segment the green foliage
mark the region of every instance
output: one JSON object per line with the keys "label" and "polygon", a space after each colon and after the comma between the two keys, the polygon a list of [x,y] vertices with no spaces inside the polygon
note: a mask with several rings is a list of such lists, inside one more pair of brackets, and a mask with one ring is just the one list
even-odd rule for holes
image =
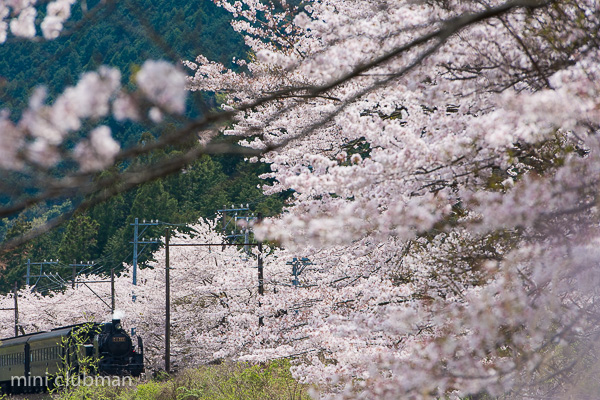
{"label": "green foliage", "polygon": [[110,387],[80,387],[71,392],[60,394],[56,400],[102,399],[129,400],[265,400],[305,400],[309,399],[306,386],[300,384],[291,377],[289,360],[278,360],[266,364],[254,365],[243,363],[234,364],[230,363],[213,366],[205,366],[184,371],[172,379],[165,381],[152,381],[138,384],[136,388]]}
{"label": "green foliage", "polygon": [[157,381],[152,381],[138,385],[134,393],[129,398],[132,400],[144,400],[157,399],[160,395],[163,390],[163,384]]}
{"label": "green foliage", "polygon": [[132,205],[131,210],[131,215],[142,215],[149,219],[156,219],[166,221],[179,222],[180,219],[177,212],[178,208],[178,201],[165,191],[163,182],[159,181],[155,181],[146,184],[139,187]]}
{"label": "green foliage", "polygon": [[[5,293],[12,289],[14,282],[24,283],[27,259],[37,262],[47,259],[60,259],[63,265],[54,267],[45,266],[44,273],[57,273],[66,279],[70,279],[71,270],[63,267],[74,261],[96,261],[107,272],[114,268],[118,271],[124,262],[131,263],[133,230],[131,225],[136,217],[140,220],[158,220],[171,223],[193,223],[202,218],[214,218],[218,209],[231,204],[249,204],[251,212],[272,216],[282,212],[288,193],[266,197],[260,188],[265,182],[258,176],[269,171],[269,165],[248,163],[241,158],[228,158],[203,156],[180,173],[142,185],[126,193],[118,195],[82,214],[76,216],[63,226],[48,233],[25,245],[0,255],[0,266],[5,265],[5,270],[0,277],[0,291]],[[5,239],[15,237],[71,209],[71,201],[60,204],[28,210],[12,221],[4,220],[0,227],[6,230]],[[149,227],[144,233],[145,239],[164,236],[164,226]],[[141,266],[145,264],[157,246],[152,244],[142,252],[139,260]],[[160,156],[166,157],[177,152],[173,150]],[[150,163],[154,160],[137,160],[141,163]],[[103,177],[118,171],[104,172]],[[43,291],[43,278],[39,289]]]}
{"label": "green foliage", "polygon": [[89,260],[94,252],[96,245],[97,239],[96,239],[99,226],[98,222],[85,215],[78,215],[69,222],[67,226],[58,250],[59,256],[63,261]]}
{"label": "green foliage", "polygon": [[[117,195],[102,205],[91,210],[89,214],[91,218],[95,220],[98,224],[98,230],[96,238],[97,242],[97,248],[100,249],[99,253],[109,245],[109,241],[117,233],[123,222],[129,214],[130,207],[123,195]],[[99,254],[94,254],[95,259]]]}
{"label": "green foliage", "polygon": [[86,350],[85,345],[89,346],[93,344],[90,338],[93,338],[95,334],[99,332],[99,326],[92,322],[88,322],[79,327],[73,329],[71,335],[62,337],[61,344],[63,351],[60,359],[61,365],[57,374],[49,380],[52,384],[50,391],[54,393],[62,393],[67,395],[77,389],[73,384],[73,378],[79,375],[88,376],[94,374],[97,369],[100,360],[93,355],[86,354]]}
{"label": "green foliage", "polygon": [[[81,73],[106,65],[118,67],[123,73],[125,82],[144,60],[165,58],[175,62],[182,60],[193,60],[199,54],[204,54],[210,59],[229,65],[233,57],[243,57],[247,50],[240,35],[231,28],[228,13],[214,5],[212,1],[196,0],[125,0],[98,5],[100,11],[92,21],[87,21],[78,29],[55,40],[34,42],[23,40],[0,46],[0,105],[19,112],[26,106],[28,96],[36,85],[42,84],[48,87],[50,96],[54,97],[68,85],[73,85]],[[73,16],[70,23],[76,23],[83,18],[80,5],[76,4],[72,8]],[[120,139],[137,141],[138,133],[136,138],[128,138],[132,132],[120,132]],[[97,1],[87,0],[88,9],[97,5]],[[162,41],[154,40],[161,36]]]}
{"label": "green foliage", "polygon": [[[6,271],[0,278],[0,284],[6,292],[11,290],[13,284],[20,280],[20,276],[24,273],[26,260],[33,247],[32,243],[25,244],[26,245],[0,253],[0,267]],[[12,223],[5,236],[5,240],[17,237],[27,232],[31,227],[31,222],[27,220],[26,216],[21,215]]]}
{"label": "green foliage", "polygon": [[198,219],[199,217],[208,216],[215,212],[217,206],[228,202],[229,198],[225,190],[226,188],[227,176],[223,173],[221,165],[208,156],[203,156],[192,165],[187,168],[180,174],[174,176],[166,180],[165,184],[171,194],[177,198],[181,205],[181,212],[187,217],[191,219]]}

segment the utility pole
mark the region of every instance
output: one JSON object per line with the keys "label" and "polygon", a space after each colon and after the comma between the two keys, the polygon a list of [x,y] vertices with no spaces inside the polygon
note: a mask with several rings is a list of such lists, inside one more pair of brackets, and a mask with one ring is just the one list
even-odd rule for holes
{"label": "utility pole", "polygon": [[26,278],[26,286],[29,287],[30,285],[30,267],[31,265],[29,257],[27,261]]}
{"label": "utility pole", "polygon": [[227,228],[226,215],[227,210],[226,206],[223,206],[223,210],[218,210],[218,212],[222,212],[222,226],[223,236],[226,236],[226,226]]}
{"label": "utility pole", "polygon": [[15,325],[14,327],[15,333],[15,337],[18,336],[19,319],[18,314],[18,303],[17,286],[17,282],[15,282],[14,285],[13,293],[14,301],[14,321]]}
{"label": "utility pole", "polygon": [[166,231],[165,248],[165,302],[166,300],[165,309],[165,370],[168,374],[170,371],[170,265],[169,250],[170,234],[170,230],[168,227]]}
{"label": "utility pole", "polygon": [[75,282],[77,274],[77,269],[76,259],[75,261],[74,259],[73,264],[69,265],[72,267],[72,288],[75,288]]}
{"label": "utility pole", "polygon": [[137,272],[138,250],[138,237],[139,229],[138,218],[135,218],[134,223],[134,231],[133,252],[133,285],[137,285]]}
{"label": "utility pole", "polygon": [[20,329],[22,334],[25,334],[23,328],[19,327],[18,308],[17,284],[17,282],[14,283],[13,292],[14,306],[10,308],[1,308],[0,310],[3,311],[14,311],[14,327],[15,337],[18,336],[19,330]]}
{"label": "utility pole", "polygon": [[[133,285],[137,285],[137,269],[139,256],[145,248],[145,246],[139,251],[139,245],[141,244],[145,245],[158,243],[158,239],[143,240],[139,240],[140,236],[144,233],[149,226],[157,226],[162,223],[157,220],[152,220],[147,223],[145,219],[140,223],[138,218],[134,218],[134,223],[130,224],[134,227],[134,231],[133,244],[133,266],[132,281]],[[140,233],[139,229],[140,225],[144,227]],[[136,296],[133,296],[134,301]]]}
{"label": "utility pole", "polygon": [[297,288],[299,284],[298,276],[303,272],[308,265],[312,265],[312,262],[308,258],[304,257],[299,260],[295,256],[291,262],[286,262],[286,264],[292,266],[292,274],[294,277],[291,284]]}
{"label": "utility pole", "polygon": [[[263,251],[262,245],[262,241],[258,243],[258,292],[259,296],[264,296],[264,285],[263,264],[262,250]],[[262,314],[259,318],[259,327],[264,325],[263,317]],[[262,213],[258,213],[258,218],[259,224],[262,220]],[[260,309],[261,303],[259,299],[259,303],[258,305]]]}
{"label": "utility pole", "polygon": [[80,263],[76,263],[76,260],[73,260],[73,264],[69,264],[69,267],[73,268],[72,269],[72,288],[75,288],[76,278],[77,280],[77,267],[88,267],[94,265],[94,263],[93,262],[89,262],[85,263],[81,260]]}
{"label": "utility pole", "polygon": [[115,280],[114,269],[115,268],[111,269],[111,311],[114,315],[115,307]]}

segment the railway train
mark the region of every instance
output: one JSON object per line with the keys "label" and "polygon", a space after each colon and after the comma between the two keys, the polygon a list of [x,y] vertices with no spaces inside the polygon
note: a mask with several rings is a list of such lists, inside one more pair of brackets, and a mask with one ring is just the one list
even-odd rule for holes
{"label": "railway train", "polygon": [[[131,337],[123,330],[119,319],[113,319],[112,322],[80,324],[53,329],[49,331],[34,333],[0,340],[0,386],[3,393],[38,392],[55,385],[59,375],[64,381],[64,373],[68,370],[71,376],[86,373],[97,375],[139,376],[144,370],[143,357],[143,344],[141,338],[137,337],[137,346],[133,345]],[[84,369],[84,362],[88,364],[88,373]]]}

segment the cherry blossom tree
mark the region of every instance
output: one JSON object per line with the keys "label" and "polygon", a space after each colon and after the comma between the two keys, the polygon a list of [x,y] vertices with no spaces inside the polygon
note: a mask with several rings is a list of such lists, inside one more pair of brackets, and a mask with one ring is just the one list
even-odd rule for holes
{"label": "cherry blossom tree", "polygon": [[[250,332],[257,324],[256,309],[258,305],[257,297],[256,258],[238,250],[234,247],[172,247],[170,253],[171,321],[171,354],[174,370],[205,363],[214,359],[216,353],[222,349],[223,335],[227,327],[242,325]],[[35,285],[18,291],[19,327],[26,333],[32,333],[87,321],[104,322],[114,317],[122,319],[122,324],[126,329],[135,328],[135,333],[143,338],[147,371],[164,369],[165,301],[165,248],[155,253],[155,260],[137,273],[138,284],[134,286],[131,279],[131,266],[127,266],[123,272],[115,278],[115,314],[111,313],[111,285],[105,276],[97,275],[79,276],[73,288],[70,282],[63,282],[62,290],[44,294],[37,292]],[[215,230],[215,223],[201,222],[191,227],[194,235],[175,235],[170,242],[179,244],[221,243],[222,238]],[[5,311],[0,314],[1,327],[0,337],[11,337],[14,332],[14,312]],[[0,297],[0,308],[12,308],[14,303],[13,293]],[[43,279],[60,279],[56,274]],[[209,336],[211,340],[200,340],[201,335]]]}
{"label": "cherry blossom tree", "polygon": [[[234,27],[245,34],[256,58],[237,62],[249,72],[238,74],[202,57],[187,64],[194,72],[191,88],[227,93],[226,112],[238,111],[235,124],[227,133],[264,152],[260,160],[271,163],[273,184],[264,188],[269,193],[293,189],[295,197],[284,214],[259,226],[258,234],[282,244],[287,250],[269,269],[271,284],[258,312],[266,319],[250,346],[224,348],[219,354],[250,359],[297,357],[297,376],[307,381],[326,383],[342,398],[433,398],[470,395],[559,397],[590,390],[586,368],[597,368],[596,266],[597,217],[598,36],[598,2],[543,1],[491,2],[316,1],[300,6],[250,1],[217,1],[235,16]],[[315,265],[299,288],[291,287],[284,261],[294,255],[309,256]]]}
{"label": "cherry blossom tree", "polygon": [[[49,197],[74,192],[90,196],[83,208],[117,192],[166,173],[173,173],[202,153],[236,152],[272,164],[265,193],[294,191],[287,212],[258,226],[255,233],[277,245],[265,259],[266,287],[259,299],[251,270],[233,249],[218,256],[204,250],[181,252],[174,268],[202,265],[192,281],[182,273],[180,286],[177,353],[254,360],[294,357],[297,378],[321,384],[324,394],[342,398],[540,397],[545,398],[584,397],[597,391],[591,371],[597,371],[598,297],[598,120],[600,8],[597,1],[545,0],[483,1],[323,0],[301,3],[246,0],[215,0],[234,16],[233,26],[245,35],[252,52],[247,60],[239,60],[237,73],[202,56],[185,65],[193,72],[186,85],[193,91],[219,92],[227,97],[222,112],[206,115],[149,147],[119,150],[104,127],[97,127],[69,154],[62,142],[83,120],[114,113],[115,117],[159,122],[165,115],[183,113],[185,74],[175,66],[149,60],[136,76],[138,89],[131,93],[120,88],[118,71],[106,68],[88,74],[50,105],[41,90],[32,97],[29,109],[17,124],[4,117],[0,160],[5,168],[48,167],[66,157],[78,162],[82,170],[32,198],[0,212],[9,213]],[[157,165],[155,171],[137,171],[80,186],[91,174],[114,163],[196,135],[200,145]],[[138,315],[153,349],[159,347],[156,293],[161,255],[156,268],[146,271],[149,280],[140,291]],[[302,272],[300,285],[291,285],[289,260],[307,256],[313,263]],[[213,140],[223,129],[230,142]],[[184,329],[192,314],[199,323]]]}
{"label": "cherry blossom tree", "polygon": [[[244,326],[249,330],[256,327],[257,319],[253,311],[258,306],[257,297],[256,259],[240,251],[234,246],[214,246],[172,246],[170,250],[171,322],[171,355],[175,369],[203,364],[215,359],[214,354],[220,350],[222,339],[213,332],[223,333],[226,327]],[[135,302],[123,297],[123,309],[128,317],[129,322],[145,340],[145,347],[148,351],[147,358],[150,366],[159,369],[164,368],[165,300],[165,248],[154,254],[155,261],[138,274],[139,285],[135,287]],[[171,244],[222,243],[222,238],[215,230],[215,223],[202,222],[193,226],[194,236],[180,234],[171,238]],[[244,311],[243,315],[252,315],[251,320],[239,320],[240,310]],[[211,340],[200,340],[201,335],[208,335]],[[232,324],[231,318],[236,318],[236,324]],[[228,335],[234,334],[233,330]]]}

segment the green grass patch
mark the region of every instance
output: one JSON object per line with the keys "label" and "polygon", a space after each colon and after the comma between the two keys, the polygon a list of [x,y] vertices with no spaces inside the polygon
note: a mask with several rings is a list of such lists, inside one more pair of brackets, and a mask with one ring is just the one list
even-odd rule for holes
{"label": "green grass patch", "polygon": [[56,400],[85,400],[89,399],[106,400],[281,400],[310,400],[307,390],[307,386],[300,384],[291,377],[289,360],[281,360],[264,364],[256,365],[245,363],[226,363],[219,365],[202,367],[186,370],[167,379],[138,382],[136,386],[127,387],[105,386],[80,386],[71,391],[57,394]]}

